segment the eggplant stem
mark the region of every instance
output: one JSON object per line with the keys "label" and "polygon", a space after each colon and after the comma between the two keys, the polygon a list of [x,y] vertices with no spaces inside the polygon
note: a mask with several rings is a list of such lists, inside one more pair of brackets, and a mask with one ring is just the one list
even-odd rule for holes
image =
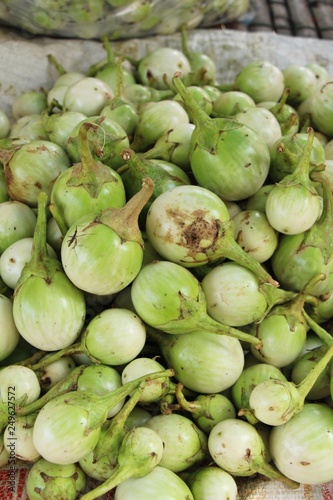
{"label": "eggplant stem", "polygon": [[107,225],[113,229],[119,237],[126,241],[128,240],[137,242],[143,245],[142,235],[138,225],[138,218],[141,211],[152,195],[154,190],[154,183],[152,179],[146,176],[142,181],[142,189],[129,199],[124,207],[120,208],[116,208],[105,209],[99,219],[100,223]]}
{"label": "eggplant stem", "polygon": [[308,325],[313,331],[326,345],[331,346],[333,345],[333,337],[323,328],[315,321],[308,315],[304,308],[303,308],[302,312],[305,319]]}
{"label": "eggplant stem", "polygon": [[15,362],[16,365],[30,367],[35,364],[47,354],[47,351],[42,351],[40,350],[36,352],[31,356],[30,357],[16,363]]}
{"label": "eggplant stem", "polygon": [[176,397],[180,408],[192,413],[197,411],[198,410],[198,406],[195,402],[191,402],[187,401],[182,391],[184,386],[180,383],[179,382],[176,386]]}
{"label": "eggplant stem", "polygon": [[47,211],[48,195],[42,190],[38,195],[38,207],[37,220],[33,237],[33,246],[32,251],[30,264],[33,266],[38,267],[39,264],[44,261],[48,258],[48,254],[46,238],[47,218]]}
{"label": "eggplant stem", "polygon": [[284,483],[289,487],[293,489],[298,489],[300,485],[301,484],[287,477],[283,474],[277,470],[270,464],[266,462],[263,462],[256,468],[258,473],[263,475],[269,478],[270,479],[276,480]]}
{"label": "eggplant stem", "polygon": [[44,368],[50,364],[60,359],[64,356],[69,356],[82,353],[82,344],[83,343],[79,342],[71,345],[70,346],[55,352],[48,357],[45,358],[38,362],[38,363],[30,365],[30,368],[35,371],[40,370]]}
{"label": "eggplant stem", "polygon": [[140,399],[143,392],[147,385],[146,381],[142,381],[139,385],[116,415],[109,421],[109,423],[106,434],[103,434],[103,440],[98,442],[94,450],[94,463],[102,459],[107,456],[109,460],[114,457],[115,465],[119,448],[124,435],[127,431],[124,429],[126,421],[132,411]]}
{"label": "eggplant stem", "polygon": [[296,387],[300,397],[304,405],[305,398],[311,390],[315,384],[318,378],[323,371],[331,360],[333,355],[333,343],[332,343],[320,360],[313,366],[306,376]]}
{"label": "eggplant stem", "polygon": [[48,60],[56,69],[59,75],[63,75],[67,73],[63,66],[62,66],[52,54],[48,54],[47,59],[48,57]]}
{"label": "eggplant stem", "polygon": [[63,238],[66,234],[68,230],[68,228],[63,218],[62,217],[58,208],[54,203],[49,204],[49,209],[51,213],[51,214],[55,221],[61,233],[61,234]]}
{"label": "eggplant stem", "polygon": [[16,406],[16,414],[22,416],[29,415],[29,414],[40,410],[46,403],[50,401],[55,397],[77,389],[77,382],[79,377],[83,372],[87,365],[80,365],[72,370],[72,372],[64,379],[60,381],[51,388],[45,394],[35,401],[25,406]]}

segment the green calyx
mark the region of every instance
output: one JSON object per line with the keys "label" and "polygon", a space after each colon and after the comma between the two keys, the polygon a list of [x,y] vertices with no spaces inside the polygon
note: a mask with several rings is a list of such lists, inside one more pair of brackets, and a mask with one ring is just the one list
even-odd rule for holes
{"label": "green calyx", "polygon": [[153,194],[154,187],[154,183],[152,179],[148,177],[145,177],[142,182],[142,189],[130,198],[124,207],[120,208],[113,208],[105,209],[91,224],[95,224],[99,223],[104,224],[114,230],[117,235],[124,241],[133,241],[138,243],[143,246],[144,244],[141,231],[138,224],[139,215],[145,205]]}
{"label": "green calyx", "polygon": [[96,132],[98,125],[94,123],[86,122],[81,126],[79,135],[80,143],[80,153],[81,161],[74,165],[70,178],[67,182],[68,186],[84,187],[92,198],[97,198],[99,195],[103,185],[106,182],[110,182],[110,175],[109,168],[100,162],[94,160],[89,143],[88,134],[90,130],[92,133]]}
{"label": "green calyx", "polygon": [[189,333],[200,330],[206,331],[214,334],[225,335],[253,344],[258,348],[261,346],[260,341],[252,335],[243,332],[235,328],[227,326],[212,319],[207,313],[205,296],[200,284],[197,298],[186,296],[179,292],[180,307],[179,308],[179,317],[166,323],[154,327],[160,331],[175,335],[180,334]]}
{"label": "green calyx", "polygon": [[56,259],[49,257],[47,247],[46,237],[47,231],[47,211],[48,197],[45,192],[41,191],[38,196],[38,214],[33,239],[33,244],[31,258],[29,262],[27,262],[23,269],[15,289],[16,291],[21,286],[23,282],[31,276],[35,276],[44,279],[47,283],[51,283],[53,275],[58,271],[62,271],[61,263]]}

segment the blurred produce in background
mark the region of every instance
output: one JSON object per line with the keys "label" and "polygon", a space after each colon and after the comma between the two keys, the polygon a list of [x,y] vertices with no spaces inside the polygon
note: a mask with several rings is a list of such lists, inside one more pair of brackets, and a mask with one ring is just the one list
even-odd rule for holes
{"label": "blurred produce in background", "polygon": [[52,36],[67,38],[95,39],[105,35],[114,40],[128,39],[134,37],[144,37],[152,35],[170,35],[176,33],[182,25],[186,25],[187,29],[203,28],[223,23],[235,21],[248,12],[250,5],[248,0],[186,0],[180,2],[176,0],[34,0],[2,0],[0,4],[0,21],[5,25],[21,29],[30,34]]}

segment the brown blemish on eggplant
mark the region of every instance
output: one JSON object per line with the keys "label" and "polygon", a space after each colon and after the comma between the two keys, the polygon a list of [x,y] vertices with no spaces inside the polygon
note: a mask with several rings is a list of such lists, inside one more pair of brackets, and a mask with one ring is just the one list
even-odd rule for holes
{"label": "brown blemish on eggplant", "polygon": [[[182,211],[170,208],[166,211],[168,216],[178,228],[182,243],[183,246],[187,248],[189,256],[195,256],[199,253],[205,253],[207,249],[213,247],[219,237],[218,225],[218,221],[209,221],[205,218],[208,212],[204,210],[196,210],[190,213],[192,221],[188,226],[186,223],[186,214]],[[173,242],[175,237],[171,234],[167,234],[164,238],[166,242]],[[212,243],[207,245],[207,242],[211,242]],[[204,246],[201,242],[205,242]]]}

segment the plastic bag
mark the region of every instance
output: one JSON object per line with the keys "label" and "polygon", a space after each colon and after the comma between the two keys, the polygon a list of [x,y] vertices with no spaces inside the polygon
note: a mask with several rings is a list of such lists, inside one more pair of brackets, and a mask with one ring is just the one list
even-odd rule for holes
{"label": "plastic bag", "polygon": [[220,23],[231,22],[245,14],[249,8],[249,0],[184,0],[180,2],[176,0],[2,0],[0,4],[0,21],[5,25],[17,28],[34,35],[42,35],[66,38],[97,39],[106,34],[111,40],[117,40],[154,35],[169,35],[179,31],[183,23],[190,29],[201,27],[208,27]]}

